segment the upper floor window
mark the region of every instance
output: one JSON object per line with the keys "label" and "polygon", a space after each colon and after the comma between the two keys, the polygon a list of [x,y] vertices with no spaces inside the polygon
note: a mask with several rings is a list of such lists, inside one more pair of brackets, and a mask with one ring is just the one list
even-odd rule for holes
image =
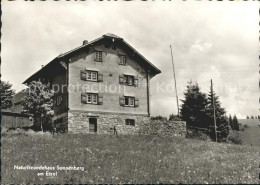
{"label": "upper floor window", "polygon": [[100,51],[95,51],[95,61],[102,62],[102,52]]}
{"label": "upper floor window", "polygon": [[87,73],[87,80],[93,81],[97,81],[97,77],[98,73],[97,71],[89,71],[85,72]]}
{"label": "upper floor window", "polygon": [[62,104],[62,94],[60,95],[58,95],[56,99],[56,104],[57,106]]}
{"label": "upper floor window", "polygon": [[81,94],[81,102],[87,104],[103,104],[103,96],[100,95],[96,93],[85,93]]}
{"label": "upper floor window", "polygon": [[125,97],[125,106],[134,106],[134,101],[135,101],[134,97]]}
{"label": "upper floor window", "polygon": [[126,56],[124,55],[119,55],[119,64],[122,65],[126,65]]}
{"label": "upper floor window", "polygon": [[122,84],[132,86],[137,86],[138,84],[138,78],[131,75],[120,75],[119,78],[119,83]]}
{"label": "upper floor window", "polygon": [[103,74],[98,72],[99,71],[84,70],[82,70],[81,73],[81,80],[96,81],[103,81]]}
{"label": "upper floor window", "polygon": [[121,102],[119,102],[121,106],[132,107],[138,107],[139,105],[139,99],[134,97],[126,96],[122,97],[121,96],[119,101]]}

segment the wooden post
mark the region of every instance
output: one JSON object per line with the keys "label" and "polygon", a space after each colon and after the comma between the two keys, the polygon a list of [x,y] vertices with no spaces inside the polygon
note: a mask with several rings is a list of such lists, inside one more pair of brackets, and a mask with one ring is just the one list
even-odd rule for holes
{"label": "wooden post", "polygon": [[216,143],[217,141],[217,134],[216,121],[215,106],[214,96],[213,91],[213,83],[211,78],[211,89],[212,101],[213,111],[214,123],[215,131]]}
{"label": "wooden post", "polygon": [[171,50],[171,55],[173,68],[174,78],[175,86],[175,90],[176,96],[177,104],[178,118],[179,116],[179,105],[178,100],[177,87],[176,82],[175,71],[173,57],[171,44],[170,46]]}

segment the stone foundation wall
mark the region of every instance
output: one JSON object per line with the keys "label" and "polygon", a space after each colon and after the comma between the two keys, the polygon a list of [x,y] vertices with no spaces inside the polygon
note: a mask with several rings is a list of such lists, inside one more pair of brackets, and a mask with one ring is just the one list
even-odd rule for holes
{"label": "stone foundation wall", "polygon": [[[68,132],[71,133],[90,133],[89,130],[89,118],[96,118],[97,120],[97,133],[100,134],[113,134],[114,132],[114,125],[116,128],[117,132],[119,135],[128,134],[139,134],[140,132],[140,128],[142,128],[144,124],[146,124],[150,122],[150,117],[143,115],[126,115],[122,114],[102,113],[94,113],[79,111],[69,111],[68,114]],[[135,126],[130,125],[126,125],[125,119],[134,119],[135,121]]]}
{"label": "stone foundation wall", "polygon": [[186,122],[184,121],[169,121],[163,120],[165,121],[159,120],[152,120],[147,124],[148,123],[143,124],[141,129],[140,132],[140,133],[144,134],[148,134],[159,135],[169,137],[174,136],[181,137],[185,138],[186,136],[187,131],[186,126]]}

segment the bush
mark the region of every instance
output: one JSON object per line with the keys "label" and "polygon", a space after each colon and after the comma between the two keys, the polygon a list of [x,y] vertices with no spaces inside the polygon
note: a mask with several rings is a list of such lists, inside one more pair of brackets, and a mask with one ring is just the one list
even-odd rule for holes
{"label": "bush", "polygon": [[211,140],[209,136],[206,131],[204,131],[193,129],[188,129],[187,133],[186,138],[195,139],[207,141],[210,141]]}
{"label": "bush", "polygon": [[230,133],[227,140],[228,143],[237,144],[241,145],[242,144],[242,140],[240,135],[239,132],[235,131],[234,131]]}

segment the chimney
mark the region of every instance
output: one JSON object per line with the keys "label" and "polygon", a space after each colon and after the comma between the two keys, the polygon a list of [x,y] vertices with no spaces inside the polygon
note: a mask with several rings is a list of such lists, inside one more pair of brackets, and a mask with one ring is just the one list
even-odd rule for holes
{"label": "chimney", "polygon": [[83,46],[84,45],[88,44],[88,40],[84,40],[83,42]]}

